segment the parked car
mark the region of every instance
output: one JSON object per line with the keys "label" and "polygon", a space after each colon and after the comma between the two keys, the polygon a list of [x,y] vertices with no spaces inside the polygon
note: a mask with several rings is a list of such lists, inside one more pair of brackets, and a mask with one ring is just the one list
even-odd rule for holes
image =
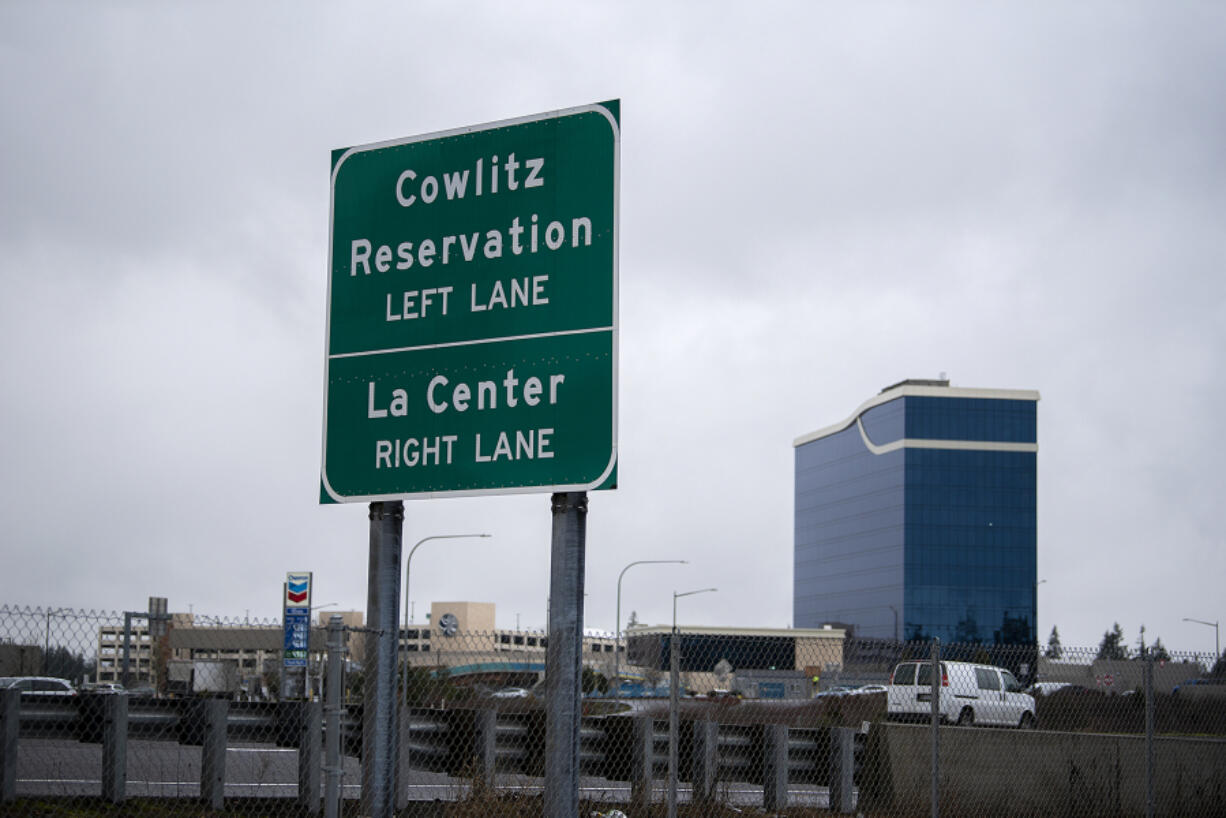
{"label": "parked car", "polygon": [[0,678],[0,687],[21,689],[21,696],[77,696],[77,691],[69,681],[61,678],[36,676],[26,676],[24,677],[6,677]]}
{"label": "parked car", "polygon": [[877,693],[884,693],[888,694],[889,688],[887,685],[877,684],[864,684],[850,692],[855,695],[863,695]]}
{"label": "parked car", "polygon": [[738,690],[718,689],[710,690],[706,695],[707,698],[719,701],[739,701],[742,697],[742,693]]}
{"label": "parked car", "polygon": [[516,687],[505,687],[491,694],[491,698],[504,699],[509,699],[528,698],[531,694],[527,689]]}
{"label": "parked car", "polygon": [[1072,685],[1066,682],[1060,682],[1042,681],[1036,682],[1026,691],[1033,695],[1049,695],[1061,689],[1066,688]]}
{"label": "parked car", "polygon": [[127,692],[122,684],[111,682],[87,682],[82,685],[81,692],[89,693],[108,694],[123,694]]}
{"label": "parked car", "polygon": [[1226,678],[1211,678],[1197,678],[1187,679],[1174,687],[1172,691],[1172,695],[1179,695],[1181,691],[1185,694],[1203,694],[1203,698],[1217,698],[1226,697]]}
{"label": "parked car", "polygon": [[[961,662],[940,662],[941,679],[938,705],[941,720],[963,725],[986,724],[1032,728],[1037,724],[1035,702],[1009,670],[993,666]],[[923,717],[932,714],[932,664],[928,662],[902,662],[894,668],[887,694],[887,716],[894,718]]]}

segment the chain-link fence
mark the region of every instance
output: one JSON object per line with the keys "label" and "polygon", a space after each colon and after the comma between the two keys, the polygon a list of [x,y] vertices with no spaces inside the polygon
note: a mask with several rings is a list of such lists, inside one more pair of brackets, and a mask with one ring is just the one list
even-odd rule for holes
{"label": "chain-link fence", "polygon": [[[614,637],[584,638],[579,758],[581,815],[721,816],[755,812],[796,815],[1226,815],[1226,669],[1219,658],[1165,651],[1087,650],[845,639],[842,630],[764,631],[647,627]],[[312,628],[307,666],[285,668],[283,625],[146,611],[118,613],[0,607],[0,815],[362,815],[364,630],[337,617],[332,629]],[[399,815],[541,815],[547,707],[544,695],[546,634],[514,631],[475,633],[422,625],[400,633],[400,735],[394,776]]]}

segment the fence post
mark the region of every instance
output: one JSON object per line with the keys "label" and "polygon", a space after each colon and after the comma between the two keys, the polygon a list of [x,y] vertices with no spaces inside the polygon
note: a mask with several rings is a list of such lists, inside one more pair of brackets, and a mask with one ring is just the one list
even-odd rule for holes
{"label": "fence post", "polygon": [[131,685],[130,673],[131,631],[133,612],[124,612],[124,630],[122,660],[121,681],[125,688]]}
{"label": "fence post", "polygon": [[474,752],[477,768],[474,772],[483,785],[491,788],[495,785],[497,709],[483,708],[474,713]]}
{"label": "fence post", "polygon": [[325,691],[325,719],[326,723],[325,742],[325,818],[339,818],[342,768],[341,753],[341,714],[343,710],[343,691],[342,668],[344,649],[343,619],[339,614],[332,614],[327,625],[327,657]]}
{"label": "fence post", "polygon": [[204,703],[203,711],[205,718],[204,732],[201,750],[201,775],[200,792],[201,800],[214,810],[223,810],[224,799],[227,725],[229,701],[224,699],[206,699]]}
{"label": "fence post", "polygon": [[128,699],[126,695],[109,694],[103,696],[102,706],[103,720],[101,741],[102,747],[102,798],[110,804],[122,804],[126,797],[126,747],[128,728]]}
{"label": "fence post", "polygon": [[718,768],[718,722],[704,720],[689,722],[691,730],[693,750],[690,761],[690,776],[692,788],[691,801],[696,802],[708,802],[714,799]]}
{"label": "fence post", "polygon": [[298,755],[298,802],[310,815],[318,814],[320,810],[320,793],[321,777],[320,772],[322,715],[319,701],[299,702],[300,712],[298,721],[299,733],[297,737]]}
{"label": "fence post", "polygon": [[1153,818],[1155,811],[1155,802],[1154,781],[1155,777],[1154,760],[1154,701],[1153,678],[1153,656],[1148,654],[1145,658],[1144,675],[1145,713],[1146,795],[1146,818]]}
{"label": "fence post", "polygon": [[0,803],[8,803],[16,799],[16,774],[20,724],[20,690],[16,688],[0,689]]}
{"label": "fence post", "polygon": [[783,724],[765,724],[763,728],[763,808],[768,811],[775,811],[785,809],[788,803],[789,778],[788,773],[788,747],[789,727]]}
{"label": "fence post", "polygon": [[836,728],[831,729],[832,754],[829,779],[831,811],[842,814],[849,814],[855,811],[854,796],[854,747],[857,730],[853,728]]}
{"label": "fence post", "polygon": [[[403,810],[408,806],[412,783],[412,765],[414,761],[412,750],[412,726],[413,712],[405,700],[408,691],[404,691],[401,696],[397,716],[398,733],[397,738],[395,797],[395,810]],[[401,669],[399,676],[401,684],[408,685],[408,673],[407,666]]]}
{"label": "fence post", "polygon": [[940,639],[933,638],[931,649],[931,818],[939,818],[939,772],[940,768],[939,757],[939,729],[941,714],[940,697],[941,691],[940,652]]}
{"label": "fence post", "polygon": [[650,804],[654,773],[654,719],[650,716],[637,716],[632,719],[633,731],[633,741],[631,755],[632,763],[630,777],[632,806],[636,814],[645,814]]}

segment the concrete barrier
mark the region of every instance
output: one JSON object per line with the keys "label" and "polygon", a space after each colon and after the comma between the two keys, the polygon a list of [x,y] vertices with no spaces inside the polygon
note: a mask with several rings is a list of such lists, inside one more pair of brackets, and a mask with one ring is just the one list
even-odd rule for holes
{"label": "concrete barrier", "polygon": [[[1030,816],[1034,815],[1123,816],[1146,815],[1145,741],[1143,736],[1064,733],[977,728],[942,727],[940,738],[940,806],[942,815]],[[860,777],[860,809],[901,815],[930,815],[931,779],[931,732],[927,725],[873,724]],[[1171,815],[1221,815],[1226,808],[1226,740],[1159,737],[1154,744],[1156,813]]]}

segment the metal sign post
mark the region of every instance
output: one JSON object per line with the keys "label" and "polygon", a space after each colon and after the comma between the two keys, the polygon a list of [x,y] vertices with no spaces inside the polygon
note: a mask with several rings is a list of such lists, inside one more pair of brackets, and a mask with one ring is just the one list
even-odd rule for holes
{"label": "metal sign post", "polygon": [[546,654],[546,695],[547,699],[544,818],[573,818],[577,814],[579,793],[579,733],[581,710],[581,676],[584,570],[587,508],[587,497],[585,492],[553,493],[551,503],[553,517],[548,642]]}
{"label": "metal sign post", "polygon": [[370,503],[370,537],[368,579],[368,625],[374,632],[366,634],[363,724],[361,814],[375,818],[392,818],[395,808],[395,777],[397,749],[396,672],[403,516],[403,503],[398,500]]}

